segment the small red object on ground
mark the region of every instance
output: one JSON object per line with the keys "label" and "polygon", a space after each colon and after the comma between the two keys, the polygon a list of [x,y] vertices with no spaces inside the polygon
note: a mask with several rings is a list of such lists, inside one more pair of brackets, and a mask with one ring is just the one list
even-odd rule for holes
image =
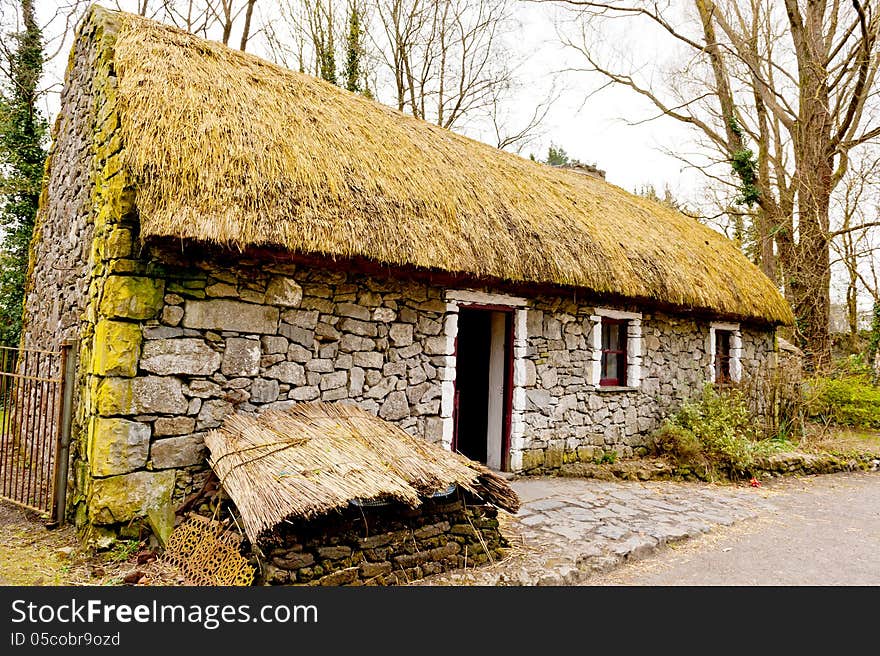
{"label": "small red object on ground", "polygon": [[753,487],[759,487],[762,485],[761,484],[756,478],[752,478],[750,481],[750,486]]}

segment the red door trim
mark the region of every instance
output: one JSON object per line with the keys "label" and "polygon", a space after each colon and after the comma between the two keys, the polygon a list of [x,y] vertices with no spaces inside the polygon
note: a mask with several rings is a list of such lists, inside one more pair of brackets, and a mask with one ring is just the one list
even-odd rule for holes
{"label": "red door trim", "polygon": [[[505,314],[505,342],[504,346],[505,356],[505,367],[503,389],[501,463],[501,471],[509,471],[510,465],[510,445],[512,429],[513,372],[514,368],[514,318],[517,307],[502,305],[492,305],[462,302],[458,304],[459,311],[463,309],[501,312]],[[456,375],[453,384],[453,436],[451,446],[451,451],[457,451],[458,437],[459,390],[457,385],[458,377],[458,332],[456,332],[453,355],[456,359]]]}

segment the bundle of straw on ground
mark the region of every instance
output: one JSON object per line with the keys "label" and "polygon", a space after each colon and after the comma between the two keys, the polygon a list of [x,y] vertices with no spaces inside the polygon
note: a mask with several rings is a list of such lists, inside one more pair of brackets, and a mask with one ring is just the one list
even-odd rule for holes
{"label": "bundle of straw on ground", "polygon": [[789,308],[773,284],[725,237],[676,211],[589,176],[536,163],[416,119],[315,78],[137,16],[94,9],[107,34],[114,36],[119,109],[118,121],[126,167],[136,184],[142,239],[175,238],[239,249],[272,247],[312,256],[361,259],[386,265],[402,265],[484,280],[573,288],[776,324],[794,321]]}
{"label": "bundle of straw on ground", "polygon": [[233,414],[204,438],[210,453],[210,463],[241,515],[244,531],[255,544],[262,534],[288,519],[311,519],[348,506],[350,501],[392,500],[411,507],[418,507],[425,497],[448,489],[452,483],[485,501],[515,513],[520,501],[505,480],[479,463],[410,435],[400,428],[352,405],[341,403],[301,403],[286,411],[270,411],[259,415]]}

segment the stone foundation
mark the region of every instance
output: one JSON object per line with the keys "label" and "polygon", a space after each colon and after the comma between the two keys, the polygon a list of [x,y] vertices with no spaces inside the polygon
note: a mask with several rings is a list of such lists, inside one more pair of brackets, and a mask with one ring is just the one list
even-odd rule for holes
{"label": "stone foundation", "polygon": [[498,527],[497,511],[493,506],[467,504],[459,497],[441,500],[427,500],[421,507],[412,510],[396,505],[383,508],[350,509],[328,517],[294,525],[285,524],[270,542],[261,546],[263,565],[261,582],[268,585],[298,584],[327,586],[348,585],[393,585],[406,583],[434,574],[459,568],[485,564],[502,558],[507,545]]}

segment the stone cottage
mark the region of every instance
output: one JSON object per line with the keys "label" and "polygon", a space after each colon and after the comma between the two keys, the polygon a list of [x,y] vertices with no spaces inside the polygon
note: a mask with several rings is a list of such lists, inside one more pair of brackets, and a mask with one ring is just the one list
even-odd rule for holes
{"label": "stone cottage", "polygon": [[709,380],[733,379],[773,363],[776,326],[792,322],[791,311],[772,284],[726,238],[693,220],[594,177],[538,164],[449,132],[318,80],[149,20],[94,7],[80,24],[70,58],[32,250],[25,330],[25,345],[49,349],[65,339],[80,340],[70,508],[80,522],[113,527],[173,503],[197,487],[206,469],[203,436],[231,413],[283,408],[304,401],[346,401],[496,469],[519,472],[553,468],[609,449],[628,456],[639,449],[664,415]]}

